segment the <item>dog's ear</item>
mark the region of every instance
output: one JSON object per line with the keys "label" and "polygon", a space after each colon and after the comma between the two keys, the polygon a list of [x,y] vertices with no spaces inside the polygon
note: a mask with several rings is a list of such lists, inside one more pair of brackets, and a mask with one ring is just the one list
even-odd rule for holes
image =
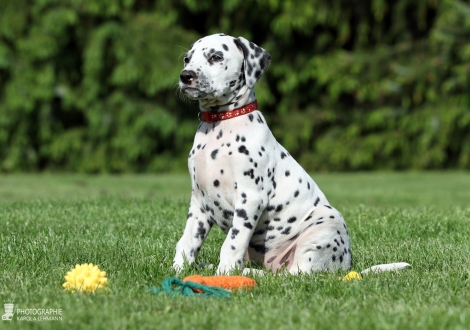
{"label": "dog's ear", "polygon": [[259,79],[264,73],[267,69],[269,65],[271,60],[271,56],[266,50],[262,48],[242,37],[234,38],[235,45],[243,52],[244,58],[244,72],[246,85],[252,90]]}

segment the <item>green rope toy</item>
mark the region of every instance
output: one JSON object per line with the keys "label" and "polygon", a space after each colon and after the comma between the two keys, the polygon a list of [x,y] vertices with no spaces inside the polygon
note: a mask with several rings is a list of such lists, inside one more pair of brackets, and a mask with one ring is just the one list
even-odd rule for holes
{"label": "green rope toy", "polygon": [[[171,277],[173,278],[168,278],[163,281],[161,289],[154,287],[148,287],[149,291],[156,293],[164,293],[176,296],[180,295],[185,296],[198,296],[202,295],[207,297],[230,298],[229,291],[223,289],[218,287],[212,286],[203,285],[195,282],[188,281],[184,282],[185,281],[175,277]],[[202,293],[195,293],[194,290],[198,290]]]}

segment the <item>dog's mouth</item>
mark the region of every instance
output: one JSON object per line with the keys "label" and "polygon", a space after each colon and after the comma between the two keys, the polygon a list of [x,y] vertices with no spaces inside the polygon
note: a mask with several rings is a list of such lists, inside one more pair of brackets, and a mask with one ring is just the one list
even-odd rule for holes
{"label": "dog's mouth", "polygon": [[181,89],[182,92],[187,96],[192,99],[202,99],[206,97],[207,95],[207,93],[206,92],[194,87],[184,86],[182,86]]}

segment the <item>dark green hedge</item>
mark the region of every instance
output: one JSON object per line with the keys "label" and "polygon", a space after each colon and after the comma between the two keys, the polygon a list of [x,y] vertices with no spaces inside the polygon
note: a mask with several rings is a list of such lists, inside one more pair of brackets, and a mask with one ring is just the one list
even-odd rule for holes
{"label": "dark green hedge", "polygon": [[273,58],[271,66],[256,88],[260,106],[279,141],[309,170],[338,170],[470,168],[470,6],[467,2],[447,0],[217,0],[34,0],[0,0],[0,171],[61,170],[87,172],[159,171],[184,169],[194,133],[197,127],[197,106],[180,101],[176,88],[183,54],[196,39],[208,34],[223,32],[236,36],[242,35],[267,49]]}

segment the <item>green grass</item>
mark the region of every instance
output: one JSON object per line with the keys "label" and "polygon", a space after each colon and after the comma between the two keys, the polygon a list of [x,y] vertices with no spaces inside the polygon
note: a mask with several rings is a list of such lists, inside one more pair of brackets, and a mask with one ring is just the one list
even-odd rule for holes
{"label": "green grass", "polygon": [[[40,322],[0,321],[1,329],[225,329],[470,329],[470,174],[462,172],[434,173],[322,174],[313,176],[333,205],[341,211],[347,222],[352,239],[355,270],[361,270],[375,264],[402,261],[412,264],[413,268],[401,272],[366,276],[363,281],[342,282],[338,278],[346,272],[317,274],[309,276],[275,276],[255,277],[259,284],[253,291],[232,293],[231,299],[186,298],[152,294],[146,291],[149,285],[159,286],[164,279],[175,275],[171,268],[175,244],[183,231],[190,189],[188,175],[148,175],[100,176],[62,175],[0,175],[0,301],[13,300],[16,308],[62,308],[62,321]],[[91,261],[107,272],[110,287],[105,293],[86,295],[65,293],[62,289],[63,277],[75,264]],[[217,263],[220,246],[224,238],[220,230],[214,227],[200,254],[199,261]],[[183,276],[194,274],[198,270],[191,268],[184,271]],[[209,269],[201,274],[212,275]]]}

